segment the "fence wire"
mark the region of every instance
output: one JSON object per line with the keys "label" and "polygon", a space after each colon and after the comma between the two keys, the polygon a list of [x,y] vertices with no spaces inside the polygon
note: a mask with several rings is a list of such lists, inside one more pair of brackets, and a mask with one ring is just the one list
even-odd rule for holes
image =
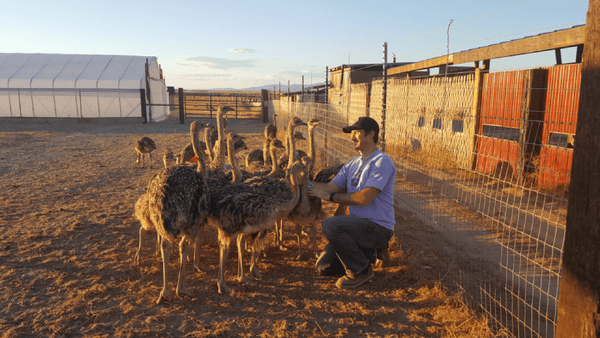
{"label": "fence wire", "polygon": [[382,102],[383,81],[330,89],[329,104],[293,102],[292,96],[271,101],[270,112],[277,114],[276,123],[284,131],[288,121],[296,115],[304,120],[317,117],[322,123],[315,129],[318,163],[322,168],[342,163],[357,155],[348,136],[341,131],[342,127],[351,124],[360,116],[371,116],[387,129],[380,145],[394,160],[398,169],[395,200],[397,207],[413,212],[459,253],[454,255],[443,278],[443,284],[464,293],[471,304],[479,306],[487,316],[493,332],[508,332],[515,337],[554,337],[557,316],[559,282],[565,230],[571,165],[579,97],[580,64],[541,69],[482,74],[478,72],[447,77],[436,76],[418,79],[388,79],[387,110],[383,115]]}

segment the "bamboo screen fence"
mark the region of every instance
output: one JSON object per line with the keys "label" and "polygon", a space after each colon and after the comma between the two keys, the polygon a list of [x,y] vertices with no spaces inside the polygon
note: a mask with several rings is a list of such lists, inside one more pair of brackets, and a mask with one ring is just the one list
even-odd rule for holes
{"label": "bamboo screen fence", "polygon": [[484,74],[476,73],[415,79],[389,79],[387,86],[387,109],[384,115],[382,107],[383,81],[330,89],[330,104],[289,102],[286,98],[270,102],[271,113],[276,113],[278,128],[284,130],[290,118],[297,116],[304,120],[315,117],[322,122],[316,130],[317,166],[323,168],[342,163],[357,155],[348,135],[341,131],[342,127],[353,123],[358,116],[370,115],[385,127],[385,138],[380,145],[394,160],[398,168],[395,201],[397,207],[415,214],[433,231],[439,234],[439,244],[450,245],[455,253],[447,263],[448,270],[441,273],[443,285],[464,292],[470,302],[486,313],[495,332],[506,331],[516,337],[554,337],[557,315],[558,291],[568,198],[568,188],[578,100],[580,65],[568,65],[543,69]]}

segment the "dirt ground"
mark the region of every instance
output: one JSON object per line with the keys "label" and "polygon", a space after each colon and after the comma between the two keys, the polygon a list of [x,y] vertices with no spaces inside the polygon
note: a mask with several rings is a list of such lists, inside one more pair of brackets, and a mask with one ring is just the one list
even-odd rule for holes
{"label": "dirt ground", "polygon": [[[424,241],[420,234],[425,228],[416,217],[398,209],[396,234],[391,244],[391,265],[375,268],[375,280],[354,291],[339,290],[334,286],[336,278],[319,276],[314,268],[315,260],[308,237],[302,236],[304,251],[301,259],[296,259],[296,239],[290,223],[286,224],[285,251],[271,245],[259,267],[264,276],[256,285],[240,284],[235,277],[237,260],[236,249],[232,246],[225,277],[235,291],[227,295],[217,293],[218,252],[215,229],[206,229],[207,243],[202,247],[205,264],[213,270],[207,273],[194,271],[189,262],[188,284],[195,293],[195,297],[177,296],[167,304],[155,305],[162,285],[162,265],[160,255],[155,252],[155,236],[146,236],[139,267],[133,260],[138,244],[139,223],[133,216],[134,204],[155,172],[162,167],[162,155],[167,148],[178,150],[189,142],[189,118],[183,126],[178,119],[144,125],[136,120],[71,120],[6,118],[0,120],[0,337],[255,337],[492,337],[485,318],[464,305],[462,294],[452,294],[438,284],[439,277],[445,273],[445,262],[427,254],[437,243]],[[229,129],[244,135],[250,149],[259,148],[265,123],[231,120]],[[158,146],[153,157],[153,167],[140,168],[135,162],[134,142],[142,136],[150,136]],[[173,288],[176,280],[178,255],[175,251],[168,266]],[[328,213],[333,213],[333,204],[323,203]],[[326,245],[319,232],[320,249]],[[297,148],[307,149],[301,141]]]}

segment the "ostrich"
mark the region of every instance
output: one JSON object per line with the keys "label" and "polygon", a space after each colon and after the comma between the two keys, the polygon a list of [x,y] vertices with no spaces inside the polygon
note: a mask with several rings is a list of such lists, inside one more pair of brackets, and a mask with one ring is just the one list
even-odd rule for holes
{"label": "ostrich", "polygon": [[276,154],[275,153],[277,149],[284,149],[283,143],[278,139],[274,139],[269,142],[269,158],[271,159],[270,164],[271,162],[270,169],[266,161],[263,163],[255,161],[247,165],[246,170],[253,172],[253,176],[267,176],[275,178],[279,176],[281,169],[278,163]]}
{"label": "ostrich", "polygon": [[235,110],[227,106],[219,105],[217,112],[217,128],[218,138],[216,143],[213,148],[214,152],[214,158],[207,167],[212,170],[216,169],[225,170],[225,161],[224,150],[225,146],[224,131],[224,122],[223,120],[228,112]]}
{"label": "ostrich", "polygon": [[[195,155],[191,141],[181,150],[180,155],[180,163],[184,163],[188,162],[192,163],[192,159],[193,159]],[[212,143],[206,143],[206,136],[204,141],[199,141],[200,148],[204,153],[208,153],[209,161],[212,161],[214,154],[211,147],[207,144],[214,144]],[[205,134],[211,134],[213,130],[216,131],[216,127],[212,126],[213,125],[208,124],[205,130]]]}
{"label": "ostrich", "polygon": [[[297,162],[290,167],[286,190],[277,195],[268,192],[262,189],[256,188],[244,183],[232,183],[222,188],[219,192],[220,198],[215,209],[211,211],[208,217],[210,222],[218,227],[220,247],[220,262],[217,282],[219,293],[230,293],[233,289],[227,285],[224,278],[224,264],[229,252],[229,246],[232,238],[237,238],[238,254],[238,280],[242,282],[254,283],[244,275],[242,257],[243,251],[241,247],[242,235],[254,234],[270,228],[275,221],[286,216],[296,205],[299,199],[300,191],[296,188],[304,169],[302,162]],[[256,277],[260,278],[255,258],[259,255],[259,246],[255,241],[253,251],[253,263],[249,272]],[[281,198],[285,193],[289,198]]]}
{"label": "ostrich", "polygon": [[172,166],[179,163],[179,158],[173,154],[173,152],[169,149],[167,149],[163,156],[163,163],[165,168]]}
{"label": "ostrich", "polygon": [[[148,206],[148,200],[149,196],[147,193],[143,193],[138,199],[135,205],[134,210],[134,216],[140,221],[139,238],[139,245],[134,258],[134,262],[138,265],[140,264],[140,255],[142,247],[143,239],[146,233],[156,229],[153,222],[150,218],[150,214]],[[160,250],[160,237],[157,232],[157,238],[156,251],[159,252]]]}
{"label": "ostrich", "polygon": [[144,136],[136,141],[134,147],[136,151],[137,155],[136,163],[139,164],[141,159],[143,169],[145,164],[144,159],[144,154],[148,154],[150,158],[150,168],[152,168],[152,157],[151,152],[157,148],[153,140],[148,137]]}
{"label": "ostrich", "polygon": [[313,118],[309,120],[308,124],[309,148],[309,152],[307,156],[311,158],[312,159],[311,164],[309,168],[309,179],[312,180],[314,176],[314,166],[316,162],[315,139],[314,130],[320,123],[319,119]]}
{"label": "ostrich", "polygon": [[[320,198],[314,197],[310,197],[308,193],[308,182],[313,176],[312,171],[314,167],[315,157],[314,129],[319,125],[319,120],[313,118],[308,122],[309,146],[309,154],[301,159],[307,168],[307,175],[303,177],[300,187],[301,191],[301,199],[297,207],[288,215],[287,220],[295,223],[295,232],[297,237],[298,247],[298,254],[297,259],[301,258],[302,249],[301,244],[301,237],[303,225],[307,225],[310,230],[309,234],[313,243],[313,247],[317,258],[319,253],[316,237],[316,224],[322,221],[326,216],[322,209],[322,202]],[[281,227],[279,230],[279,235],[282,240],[283,236],[283,222],[281,222]]]}
{"label": "ostrich", "polygon": [[[205,173],[206,180],[211,188],[209,198],[209,209],[213,207],[217,200],[214,199],[219,197],[214,193],[232,180],[226,175],[225,170],[224,133],[223,135],[224,123],[224,119],[227,113],[234,110],[231,108],[226,106],[220,105],[217,110],[217,126],[218,136],[217,145],[215,145],[215,154],[211,163],[207,165]],[[200,231],[196,234],[194,244],[194,266],[196,270],[205,272],[209,270],[200,263],[200,246],[204,238],[203,231]],[[211,137],[205,128],[205,142],[208,148],[212,148]]]}
{"label": "ostrich", "polygon": [[[286,131],[285,140],[285,147],[286,151],[279,157],[279,162],[283,169],[287,169],[287,168],[289,161],[289,155],[291,146],[290,137],[289,139],[288,134]],[[291,139],[295,141],[300,140],[306,140],[306,139],[299,130],[295,130],[293,133],[294,137]],[[295,152],[296,156],[297,159],[307,155],[301,150],[299,150]]]}
{"label": "ostrich", "polygon": [[[277,134],[277,130],[276,117],[278,116],[277,114],[273,114],[273,124],[270,124],[265,127],[265,132],[264,130],[265,136],[265,138],[269,138],[271,139],[276,138]],[[266,153],[265,156],[267,155]]]}
{"label": "ostrich", "polygon": [[208,207],[209,188],[206,178],[206,166],[203,153],[198,149],[198,133],[206,126],[202,123],[194,121],[190,127],[190,133],[198,161],[197,170],[192,166],[180,165],[164,168],[151,179],[147,192],[149,220],[153,223],[161,240],[161,251],[163,262],[163,287],[156,304],[171,300],[171,290],[168,283],[168,265],[172,244],[179,241],[180,257],[180,266],[176,292],[178,294],[194,295],[185,285],[186,270],[185,257],[187,257],[190,243],[197,235],[199,230],[206,222]]}
{"label": "ostrich", "polygon": [[[329,183],[337,174],[340,171],[344,164],[341,164],[334,166],[323,169],[315,176],[314,182],[325,183]],[[334,216],[347,215],[348,211],[348,206],[344,204],[338,204],[335,213],[334,211]]]}
{"label": "ostrich", "polygon": [[[264,133],[265,139],[267,139],[271,140],[277,138],[277,127],[276,120],[277,114],[273,114],[273,124],[270,124],[265,127]],[[267,165],[271,164],[271,162],[269,157],[269,153],[268,149],[263,149],[263,160]]]}
{"label": "ostrich", "polygon": [[[226,173],[216,170],[207,170],[207,180],[212,194],[209,203],[209,208],[214,207],[218,201],[215,200],[215,192],[232,182],[241,182],[243,176],[239,168],[232,168],[230,172]],[[204,240],[203,227],[199,232],[194,244],[194,250],[190,252],[189,261],[193,257],[194,267],[197,271],[208,272],[210,269],[202,265],[200,261],[201,245]],[[227,155],[231,163],[231,157],[234,157],[239,151],[245,144],[242,137],[232,131],[228,135],[226,143],[227,145]]]}
{"label": "ostrich", "polygon": [[246,157],[246,167],[250,167],[251,165],[255,165],[255,163],[259,163],[262,165],[266,165],[270,164],[269,161],[269,157],[268,157],[271,138],[263,138],[263,149],[256,149],[248,153]]}
{"label": "ostrich", "polygon": [[[286,141],[288,144],[288,148],[286,148],[288,155],[287,166],[286,171],[287,169],[289,172],[290,164],[297,162],[296,161],[297,156],[295,143],[296,139],[294,136],[295,134],[295,128],[303,125],[307,125],[307,123],[302,121],[299,117],[294,117],[289,121],[286,133]],[[276,243],[282,251],[284,249],[282,243],[282,233],[283,219],[278,219],[275,226],[275,239]],[[280,157],[280,165],[285,165]]]}
{"label": "ostrich", "polygon": [[[269,154],[269,147],[271,140],[277,138],[277,129],[275,121],[273,124],[269,124],[265,126],[264,133],[263,146],[262,150],[258,149],[253,150],[247,155],[246,160],[246,167],[249,167],[251,163],[256,161],[264,163],[264,165],[271,165],[271,160]],[[278,114],[274,114],[273,116],[274,122],[277,115]]]}

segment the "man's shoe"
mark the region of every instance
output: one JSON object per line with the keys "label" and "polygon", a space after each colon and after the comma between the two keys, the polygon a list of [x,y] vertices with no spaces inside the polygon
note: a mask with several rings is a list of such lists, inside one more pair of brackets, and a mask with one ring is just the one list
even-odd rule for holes
{"label": "man's shoe", "polygon": [[391,261],[388,249],[389,247],[386,243],[386,246],[377,249],[377,260],[375,264],[378,267],[387,267],[390,263]]}
{"label": "man's shoe", "polygon": [[354,274],[349,274],[345,276],[338,279],[336,283],[336,286],[341,289],[352,289],[356,288],[373,279],[374,277],[374,273],[372,269],[371,265],[369,265],[367,273],[363,275],[362,273]]}

